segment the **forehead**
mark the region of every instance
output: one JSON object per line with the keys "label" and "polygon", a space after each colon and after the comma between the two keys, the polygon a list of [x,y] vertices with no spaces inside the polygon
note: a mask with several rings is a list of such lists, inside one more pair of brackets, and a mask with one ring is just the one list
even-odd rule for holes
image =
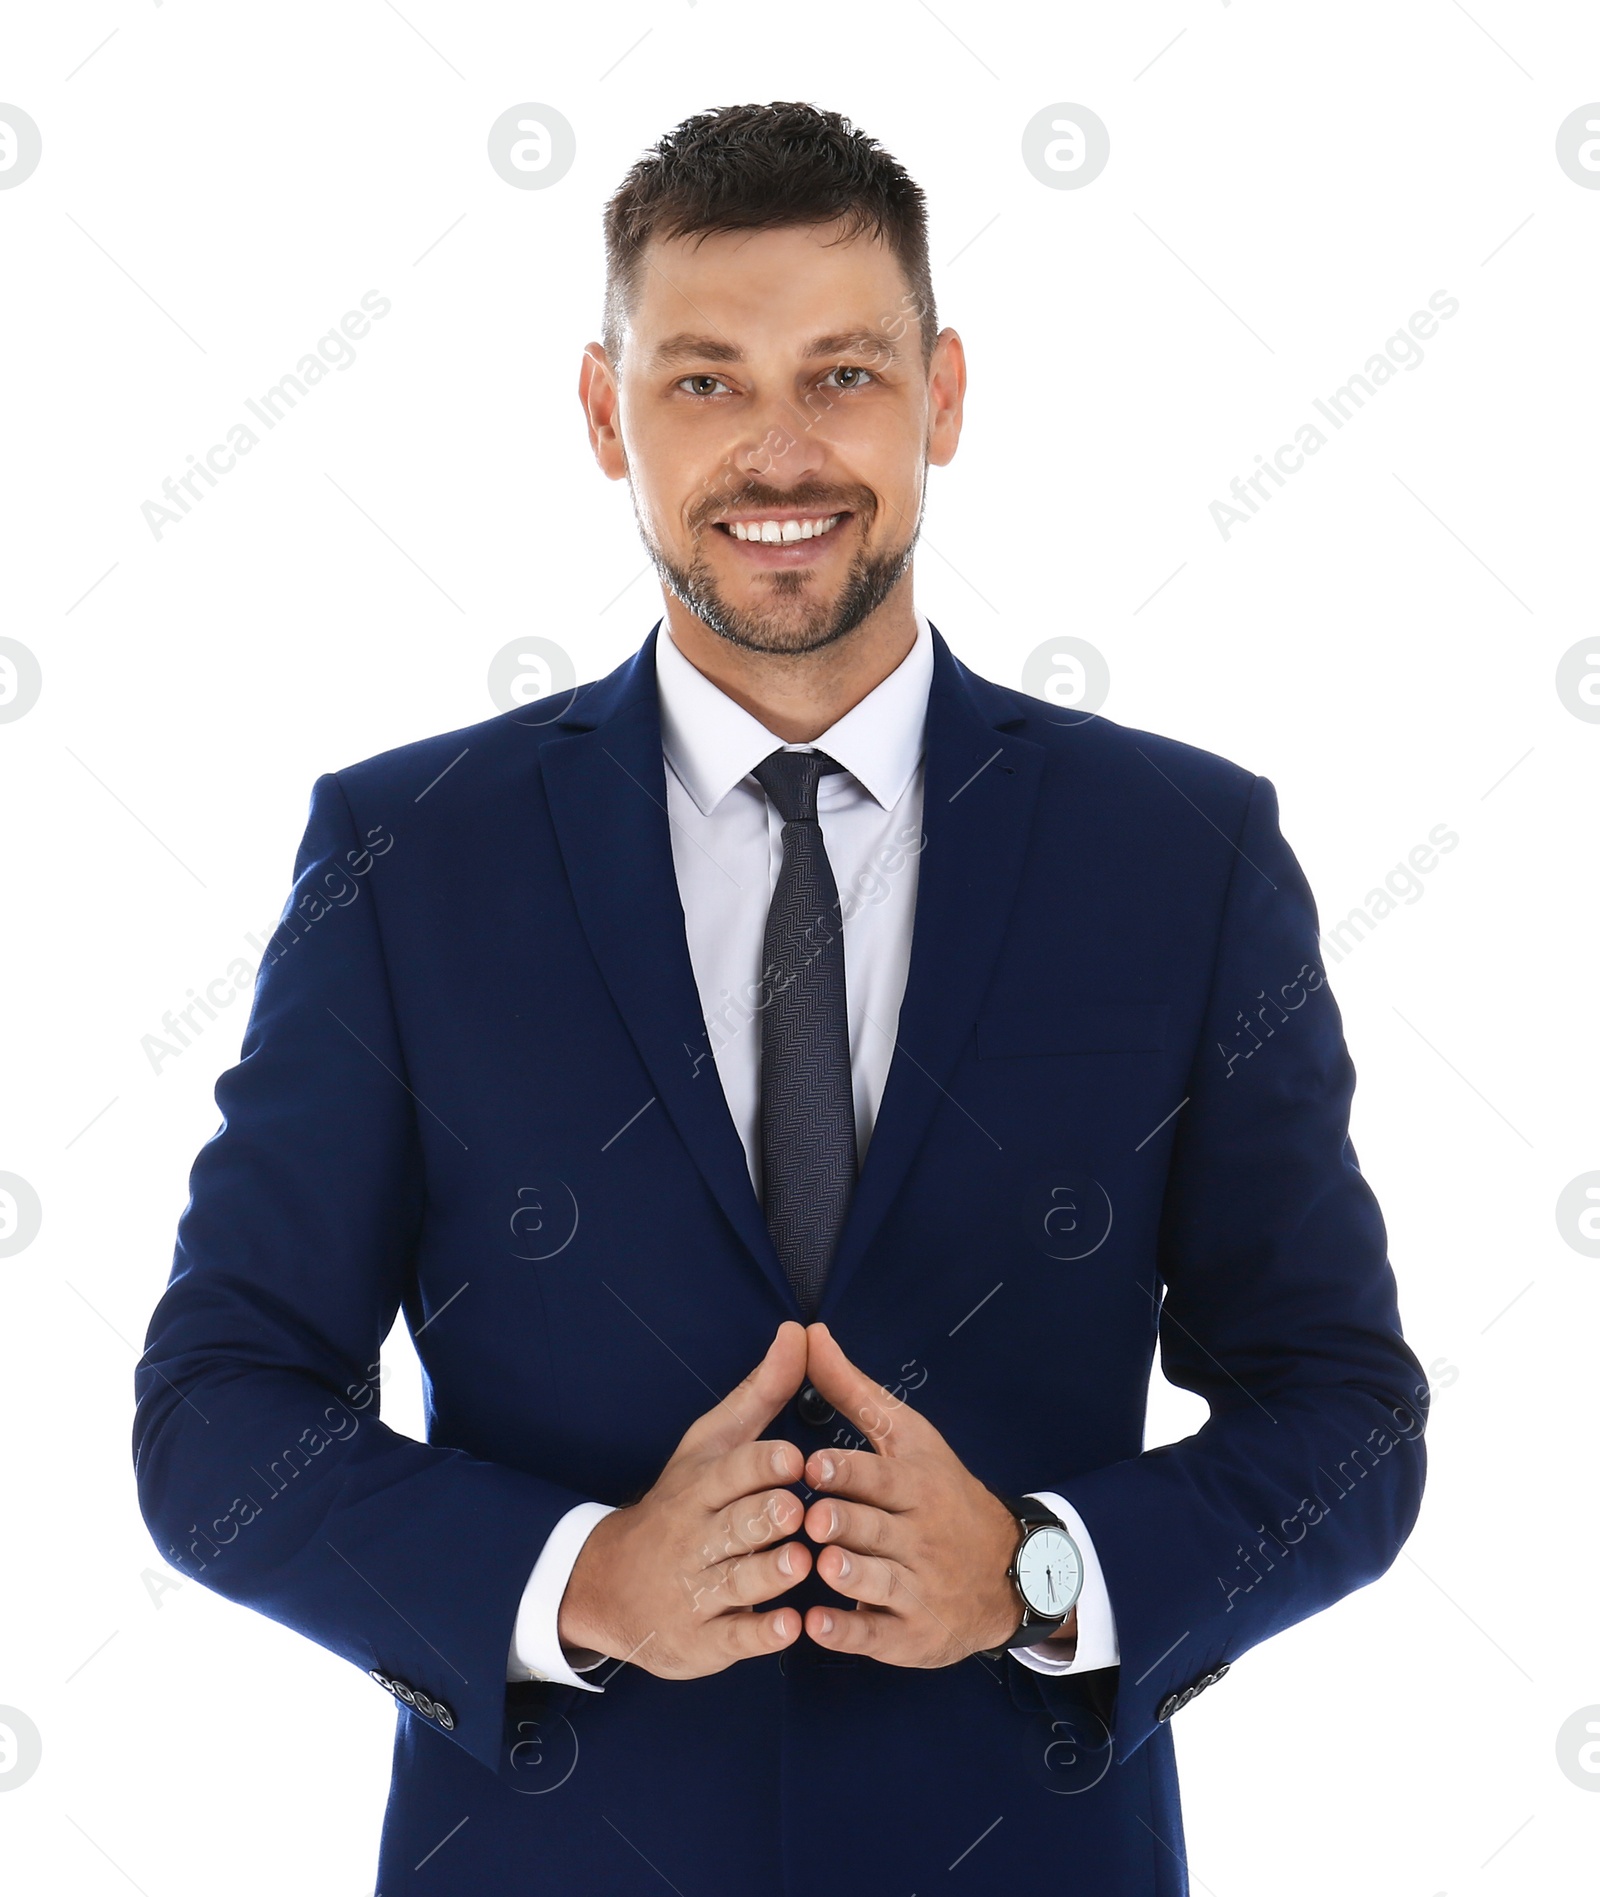
{"label": "forehead", "polygon": [[665,366],[674,350],[692,339],[714,340],[740,354],[800,348],[819,340],[839,339],[856,332],[900,338],[903,353],[910,309],[908,287],[897,259],[882,238],[869,233],[836,242],[838,225],[697,234],[646,243],[630,324],[634,360]]}

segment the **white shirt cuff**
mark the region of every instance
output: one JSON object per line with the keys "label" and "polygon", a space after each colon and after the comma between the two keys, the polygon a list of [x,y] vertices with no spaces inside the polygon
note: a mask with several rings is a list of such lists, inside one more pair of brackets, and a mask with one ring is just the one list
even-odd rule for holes
{"label": "white shirt cuff", "polygon": [[559,1609],[573,1568],[590,1531],[613,1508],[593,1500],[575,1506],[558,1521],[545,1542],[520,1599],[507,1666],[507,1679],[555,1682],[598,1693],[604,1689],[580,1677],[580,1671],[592,1671],[607,1658],[602,1653],[570,1664],[561,1646],[558,1629]]}
{"label": "white shirt cuff", "polygon": [[1083,1561],[1083,1583],[1077,1603],[1078,1631],[1076,1647],[1071,1660],[1061,1658],[1061,1643],[1043,1642],[1033,1646],[1011,1650],[1019,1661],[1037,1672],[1056,1675],[1090,1671],[1120,1664],[1114,1617],[1103,1572],[1089,1532],[1078,1513],[1061,1496],[1048,1492],[1031,1492],[1031,1496],[1058,1515],[1080,1550]]}

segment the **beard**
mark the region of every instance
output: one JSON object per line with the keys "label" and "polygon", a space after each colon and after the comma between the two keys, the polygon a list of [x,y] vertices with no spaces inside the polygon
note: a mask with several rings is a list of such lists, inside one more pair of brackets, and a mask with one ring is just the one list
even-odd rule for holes
{"label": "beard", "polygon": [[[769,603],[742,609],[728,600],[702,547],[704,535],[722,531],[706,520],[695,528],[695,551],[688,566],[675,562],[653,537],[641,513],[630,481],[630,492],[642,541],[664,587],[713,633],[742,650],[765,654],[799,656],[824,649],[848,636],[886,601],[910,567],[922,520],[922,507],[904,545],[872,554],[860,549],[853,558],[836,599],[808,599],[816,584],[808,569],[776,570],[763,573]],[[876,505],[852,510],[851,521],[872,522]],[[807,504],[805,495],[791,494],[780,505]]]}

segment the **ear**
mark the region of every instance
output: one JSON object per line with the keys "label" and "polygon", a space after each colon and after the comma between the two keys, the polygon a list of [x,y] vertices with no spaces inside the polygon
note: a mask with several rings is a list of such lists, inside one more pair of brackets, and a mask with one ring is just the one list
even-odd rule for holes
{"label": "ear", "polygon": [[578,394],[585,413],[592,452],[603,473],[612,480],[626,478],[627,460],[621,439],[618,414],[620,398],[616,374],[603,344],[592,340],[585,348],[580,368]]}
{"label": "ear", "polygon": [[956,330],[945,327],[936,338],[929,366],[927,441],[927,457],[931,466],[947,466],[956,454],[962,425],[967,374],[963,347]]}

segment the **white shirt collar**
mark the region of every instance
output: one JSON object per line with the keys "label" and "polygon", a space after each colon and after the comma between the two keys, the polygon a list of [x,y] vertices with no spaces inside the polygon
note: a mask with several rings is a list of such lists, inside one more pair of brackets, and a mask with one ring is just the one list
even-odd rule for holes
{"label": "white shirt collar", "polygon": [[[668,620],[660,621],[655,648],[663,748],[668,762],[705,816],[774,749],[786,745],[690,662],[671,640]],[[931,628],[924,614],[916,612],[917,636],[912,648],[896,668],[814,742],[841,765],[887,810],[896,806],[921,756],[933,662]]]}

